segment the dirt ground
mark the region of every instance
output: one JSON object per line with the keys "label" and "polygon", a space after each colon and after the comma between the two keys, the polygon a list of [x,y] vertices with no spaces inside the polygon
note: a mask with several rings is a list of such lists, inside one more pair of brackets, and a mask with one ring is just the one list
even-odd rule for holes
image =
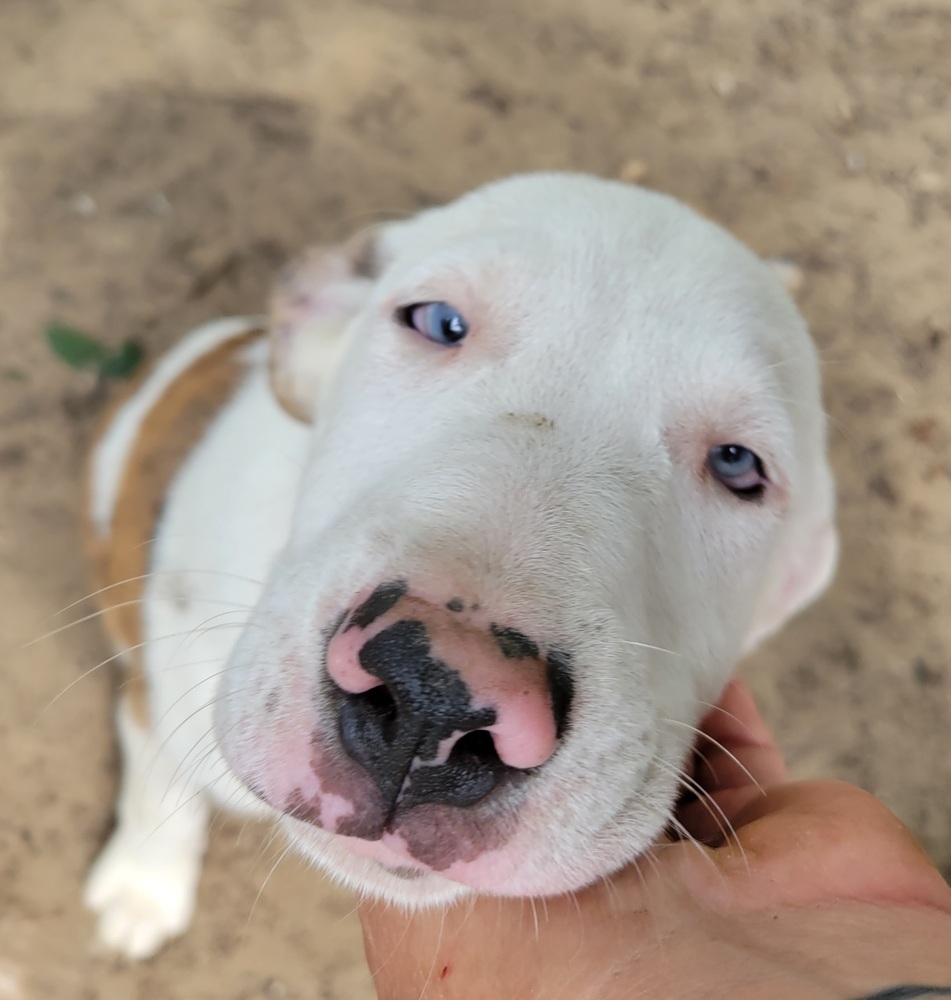
{"label": "dirt ground", "polygon": [[823,352],[844,543],[841,571],[830,595],[744,666],[799,775],[839,775],[881,795],[920,836],[945,871],[951,871],[951,615],[951,3],[892,0],[348,0],[4,0],[0,5],[0,513],[0,999],[370,998],[352,900],[288,858],[266,879],[278,853],[263,831],[223,820],[216,826],[193,932],[141,967],[120,966],[91,952],[93,924],[79,903],[82,876],[108,830],[116,777],[108,676],[92,669],[108,652],[93,622],[23,645],[89,610],[55,614],[88,589],[78,526],[84,447],[99,407],[86,381],[50,356],[42,325],[54,316],[117,341],[134,334],[155,354],[198,320],[259,309],[275,266],[302,245],[445,199],[495,176],[526,169],[568,168],[643,179],[696,205],[764,253],[787,255],[805,272],[800,302]]}

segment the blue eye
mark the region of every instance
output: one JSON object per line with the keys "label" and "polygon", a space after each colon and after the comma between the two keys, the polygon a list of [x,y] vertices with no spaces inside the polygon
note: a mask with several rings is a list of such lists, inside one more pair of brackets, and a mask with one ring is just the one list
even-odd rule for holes
{"label": "blue eye", "polygon": [[768,482],[761,459],[751,450],[741,445],[733,444],[715,446],[708,452],[707,463],[708,467],[715,478],[738,497],[748,500],[755,500],[761,498]]}
{"label": "blue eye", "polygon": [[456,309],[444,302],[427,302],[412,304],[397,310],[397,319],[405,325],[415,330],[433,342],[449,346],[458,345],[468,333],[468,322]]}

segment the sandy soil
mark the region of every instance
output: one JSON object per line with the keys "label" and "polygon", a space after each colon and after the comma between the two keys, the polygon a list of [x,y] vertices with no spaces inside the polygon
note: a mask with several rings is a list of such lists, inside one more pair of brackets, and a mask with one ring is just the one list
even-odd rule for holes
{"label": "sandy soil", "polygon": [[839,774],[880,794],[919,835],[945,870],[951,870],[951,668],[951,285],[951,5],[890,0],[587,0],[316,0],[6,0],[0,7],[0,756],[0,998],[369,998],[352,901],[288,858],[264,882],[277,856],[264,831],[224,821],[216,826],[194,931],[148,964],[127,968],[91,954],[92,922],[78,902],[83,874],[107,832],[116,778],[108,676],[91,670],[108,651],[93,622],[23,645],[81,613],[53,616],[87,590],[77,518],[85,441],[101,402],[44,347],[42,325],[55,316],[117,341],[135,334],[157,353],[194,321],[259,308],[275,264],[306,243],[447,198],[481,181],[515,170],[556,167],[632,176],[691,201],[764,253],[788,255],[805,271],[801,303],[823,351],[841,497],[844,561],[831,595],[745,666],[800,775]]}

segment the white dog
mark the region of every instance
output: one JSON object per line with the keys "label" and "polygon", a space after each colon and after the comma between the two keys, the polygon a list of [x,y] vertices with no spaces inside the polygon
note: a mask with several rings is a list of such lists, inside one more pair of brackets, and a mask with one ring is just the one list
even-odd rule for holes
{"label": "white dog", "polygon": [[575,889],[619,868],[651,845],[669,822],[698,720],[717,698],[740,656],[813,598],[833,572],[836,540],[816,351],[773,270],[717,227],[668,197],[622,184],[565,173],[517,177],[307,256],[282,277],[266,337],[256,320],[224,320],[199,328],[163,359],[116,413],[96,448],[91,471],[90,524],[108,628],[132,668],[117,713],[124,765],[116,830],[92,871],[86,894],[106,943],[132,956],[148,956],[191,920],[211,804],[276,816],[300,851],[349,885],[392,901],[423,905],[471,893],[545,895]]}

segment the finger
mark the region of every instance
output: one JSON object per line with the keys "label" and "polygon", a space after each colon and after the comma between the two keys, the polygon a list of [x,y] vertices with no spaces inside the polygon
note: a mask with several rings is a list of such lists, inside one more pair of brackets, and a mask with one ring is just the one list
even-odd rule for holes
{"label": "finger", "polygon": [[737,814],[768,787],[786,781],[787,774],[785,762],[771,732],[759,712],[747,685],[735,678],[727,687],[718,705],[701,723],[703,735],[698,738],[695,769],[696,797],[691,796],[678,812],[678,818],[690,835],[705,841],[720,842],[730,834]]}
{"label": "finger", "polygon": [[713,895],[728,891],[730,906],[805,905],[823,900],[846,899],[901,905],[929,905],[951,912],[951,890],[915,837],[882,802],[860,788],[837,781],[811,781],[777,785],[751,800],[735,814],[736,838],[706,854],[717,862],[713,869],[708,862],[698,866],[687,851],[678,856],[696,885]]}
{"label": "finger", "polygon": [[776,746],[775,737],[759,711],[748,685],[741,678],[733,678],[725,688],[718,703],[702,720],[701,728],[713,740],[732,748],[747,746]]}
{"label": "finger", "polygon": [[733,835],[739,816],[753,802],[764,797],[767,789],[781,783],[785,775],[785,765],[779,751],[772,747],[759,747],[747,746],[729,752],[714,750],[703,755],[706,759],[698,761],[696,781],[699,787],[695,795],[681,805],[677,812],[677,818],[690,836],[712,845],[718,845]]}
{"label": "finger", "polygon": [[747,685],[741,679],[734,679],[728,685],[717,707],[702,721],[701,728],[705,735],[698,748],[702,754],[700,781],[710,791],[757,785],[765,787],[787,780],[786,764],[771,731],[762,717]]}

